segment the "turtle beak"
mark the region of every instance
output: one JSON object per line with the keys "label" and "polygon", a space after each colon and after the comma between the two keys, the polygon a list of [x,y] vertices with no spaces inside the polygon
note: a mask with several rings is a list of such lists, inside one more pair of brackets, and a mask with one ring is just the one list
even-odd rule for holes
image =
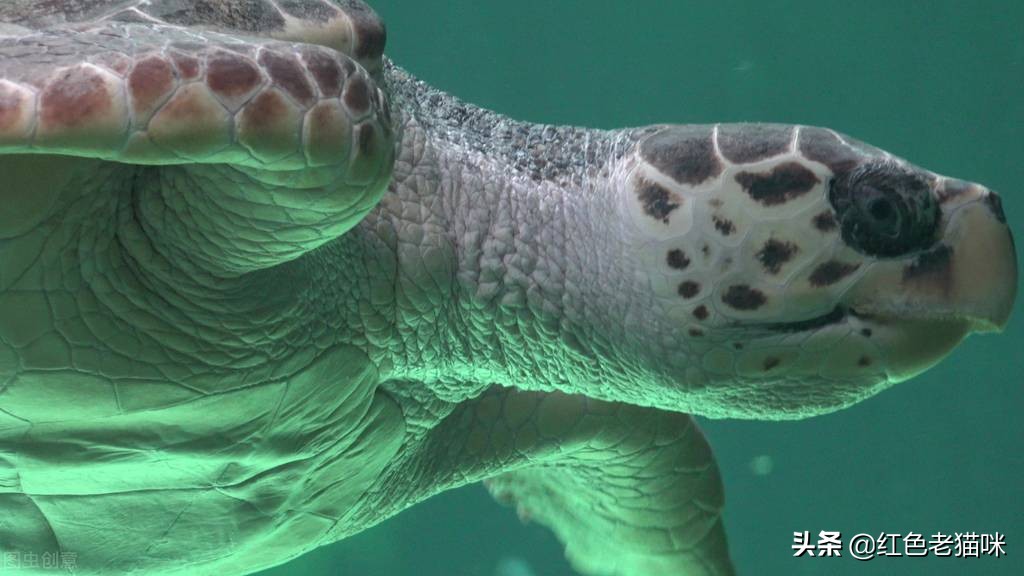
{"label": "turtle beak", "polygon": [[909,320],[958,322],[968,332],[1000,332],[1008,322],[1017,292],[1017,263],[1014,242],[998,195],[982,186],[956,180],[947,180],[938,184],[938,197],[942,212],[942,236],[933,248],[912,258],[879,262],[850,295],[849,304],[858,311]]}
{"label": "turtle beak", "polygon": [[886,341],[890,359],[886,368],[891,382],[903,381],[925,370],[951,351],[968,333],[1001,331],[1007,324],[1013,307],[1017,289],[1017,264],[1014,244],[998,195],[981,186],[959,181],[945,190],[957,190],[955,194],[943,194],[942,182],[937,189],[942,213],[942,236],[933,248],[912,258],[877,262],[848,295],[847,305],[873,323],[878,339]]}
{"label": "turtle beak", "polygon": [[943,241],[950,249],[948,269],[944,274],[924,274],[917,278],[904,278],[925,294],[931,293],[942,301],[934,303],[941,309],[947,309],[970,323],[972,331],[981,332],[1001,331],[1007,325],[1016,297],[1018,272],[1014,241],[1004,215],[1000,198],[996,193],[977,185],[970,185],[952,205],[943,207],[944,216],[948,217]]}

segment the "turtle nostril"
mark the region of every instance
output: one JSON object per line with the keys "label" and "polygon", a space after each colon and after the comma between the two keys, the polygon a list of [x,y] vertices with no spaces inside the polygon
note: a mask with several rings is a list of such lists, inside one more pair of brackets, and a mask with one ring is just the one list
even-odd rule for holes
{"label": "turtle nostril", "polygon": [[1006,223],[1006,218],[1003,210],[1001,198],[999,196],[996,192],[989,190],[987,194],[984,196],[983,201],[989,208],[991,210],[998,221],[1004,224]]}

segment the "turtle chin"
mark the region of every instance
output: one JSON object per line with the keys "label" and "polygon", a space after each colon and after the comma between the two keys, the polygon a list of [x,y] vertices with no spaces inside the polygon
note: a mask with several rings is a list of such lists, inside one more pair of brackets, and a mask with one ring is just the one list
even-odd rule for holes
{"label": "turtle chin", "polygon": [[871,326],[862,330],[870,331],[873,342],[882,357],[881,365],[889,385],[913,378],[935,365],[951,352],[972,330],[973,324],[971,320],[959,318],[923,318],[874,316],[869,318],[862,314],[861,318],[864,326]]}

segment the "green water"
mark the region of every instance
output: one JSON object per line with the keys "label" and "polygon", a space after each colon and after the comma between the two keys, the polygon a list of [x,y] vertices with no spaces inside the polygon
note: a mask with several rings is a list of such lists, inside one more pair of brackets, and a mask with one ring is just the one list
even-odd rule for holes
{"label": "green water", "polygon": [[[389,56],[425,80],[475,103],[527,120],[612,128],[658,122],[774,121],[825,125],[856,136],[935,171],[985,183],[1003,194],[1006,212],[1019,241],[1024,234],[1024,2],[765,1],[669,2],[608,2],[552,0],[411,2],[375,0],[373,4],[390,24]],[[798,423],[705,422],[723,471],[727,490],[727,523],[733,555],[741,575],[1024,574],[1024,425],[1024,311],[1019,307],[1004,336],[972,337],[938,368],[847,411]],[[525,559],[537,576],[572,574],[554,538],[544,528],[520,525],[513,513],[492,503],[482,487],[473,486],[435,498],[359,536],[300,559],[267,575],[495,576],[502,559]],[[844,558],[792,558],[793,531],[879,532],[1001,532],[1007,536],[1005,558],[880,558],[866,563]],[[760,455],[774,462],[770,474],[756,475],[749,464]]]}

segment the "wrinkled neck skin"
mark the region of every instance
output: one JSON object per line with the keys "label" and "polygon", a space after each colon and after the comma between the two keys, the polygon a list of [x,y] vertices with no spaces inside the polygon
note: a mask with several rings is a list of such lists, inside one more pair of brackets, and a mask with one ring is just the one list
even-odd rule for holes
{"label": "wrinkled neck skin", "polygon": [[[385,70],[386,86],[402,124],[399,153],[389,194],[361,225],[326,250],[330,266],[371,270],[359,314],[375,311],[367,330],[396,336],[369,339],[386,344],[371,351],[384,379],[423,382],[436,396],[456,402],[475,395],[493,383],[528,390],[561,391],[638,404],[658,403],[659,396],[644,387],[653,365],[668,369],[683,359],[684,340],[662,321],[638,261],[629,255],[617,198],[616,171],[644,130],[614,132],[525,124],[464,104],[391,66]],[[679,398],[664,398],[664,404],[679,407]]]}

